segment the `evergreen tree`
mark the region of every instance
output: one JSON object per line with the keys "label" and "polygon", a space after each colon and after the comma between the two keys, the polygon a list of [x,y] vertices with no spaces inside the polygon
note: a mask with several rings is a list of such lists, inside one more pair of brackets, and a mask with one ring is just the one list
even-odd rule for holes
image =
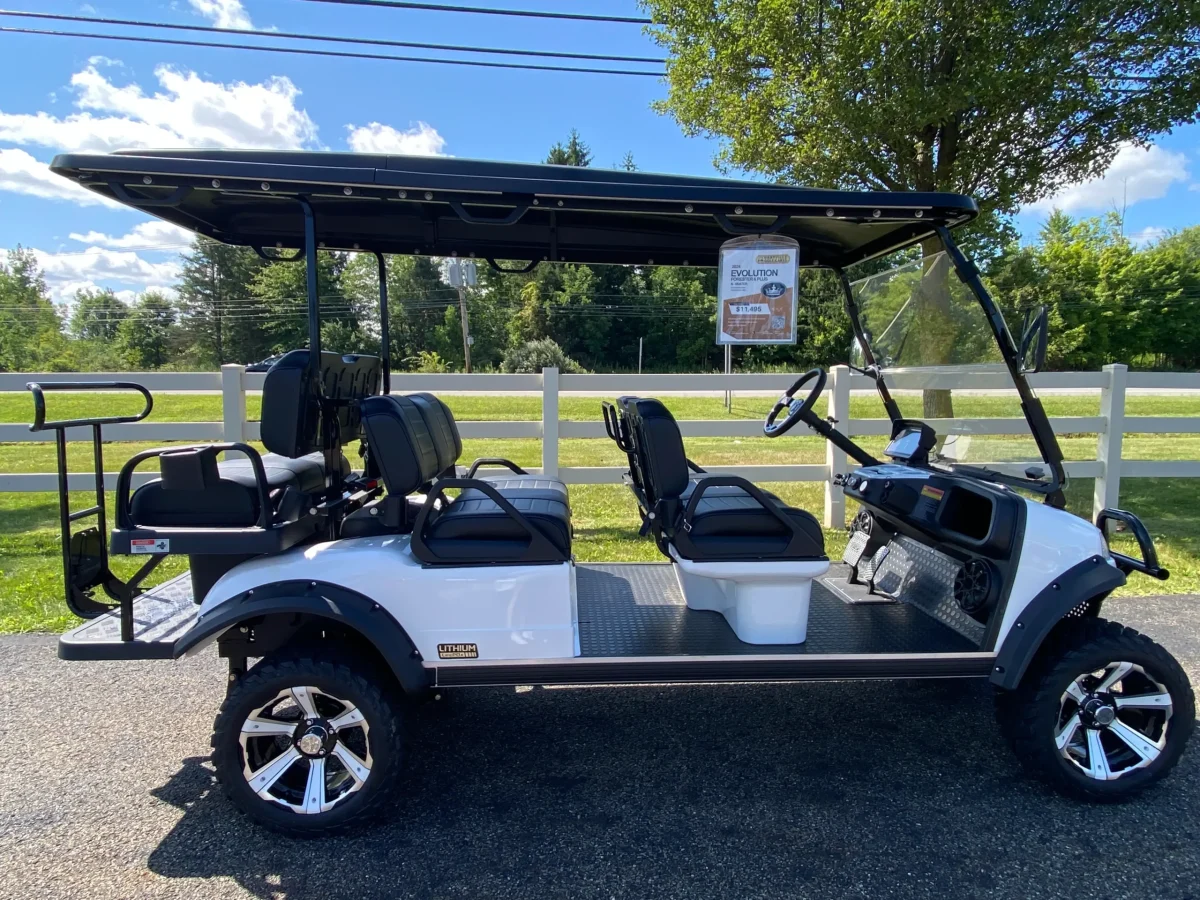
{"label": "evergreen tree", "polygon": [[181,279],[178,287],[180,318],[188,354],[199,366],[211,367],[230,362],[247,363],[260,359],[267,354],[269,343],[264,330],[264,309],[251,292],[250,286],[262,262],[252,249],[197,239],[189,253],[184,255]]}
{"label": "evergreen tree", "polygon": [[592,160],[592,154],[589,146],[582,141],[577,130],[572,127],[566,143],[557,143],[552,146],[545,163],[578,167],[586,167],[590,165]]}

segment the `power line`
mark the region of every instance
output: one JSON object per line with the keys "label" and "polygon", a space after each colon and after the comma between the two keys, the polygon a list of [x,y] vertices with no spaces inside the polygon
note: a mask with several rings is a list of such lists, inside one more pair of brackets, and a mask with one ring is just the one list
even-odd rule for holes
{"label": "power line", "polygon": [[655,23],[649,18],[521,10],[486,8],[449,5],[433,3],[411,2],[407,0],[306,0],[306,2],[314,2],[384,8],[415,9],[442,12],[463,13],[583,21],[649,25]]}
{"label": "power line", "polygon": [[0,33],[83,38],[95,40],[108,40],[147,44],[241,50],[296,55],[439,64],[501,69],[654,77],[662,77],[663,73],[633,70],[541,65],[526,63],[507,63],[471,60],[460,60],[341,51],[334,51],[287,47],[275,47],[217,42],[185,41],[187,40],[92,33],[6,27],[0,27]]}
{"label": "power line", "polygon": [[10,10],[0,10],[0,16],[8,17],[133,27],[207,33],[240,35],[320,42],[382,46],[471,53],[575,59],[623,63],[666,64],[666,59],[646,57],[478,47],[379,39],[321,35],[293,32],[265,32],[252,29],[229,28],[123,19]]}

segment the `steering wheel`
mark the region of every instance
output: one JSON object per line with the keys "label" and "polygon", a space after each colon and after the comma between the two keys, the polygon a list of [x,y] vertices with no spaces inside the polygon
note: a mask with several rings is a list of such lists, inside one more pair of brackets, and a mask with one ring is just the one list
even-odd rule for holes
{"label": "steering wheel", "polygon": [[[812,369],[799,378],[777,401],[765,421],[763,429],[765,435],[772,438],[781,436],[789,431],[798,423],[814,416],[812,409],[825,388],[827,377],[826,373],[821,367]],[[817,382],[803,400],[797,400],[794,396],[801,388],[815,378]],[[787,416],[783,421],[777,422],[778,415],[786,408]]]}

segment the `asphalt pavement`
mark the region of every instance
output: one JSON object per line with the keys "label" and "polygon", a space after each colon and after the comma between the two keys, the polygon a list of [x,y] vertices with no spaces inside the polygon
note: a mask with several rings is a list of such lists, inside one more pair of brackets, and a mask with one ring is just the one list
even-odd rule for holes
{"label": "asphalt pavement", "polygon": [[[4,713],[0,720],[0,898],[261,898],[905,898],[1186,898],[1200,896],[1200,743],[1195,741],[1171,778],[1138,801],[1115,807],[1084,805],[1061,798],[1026,778],[993,725],[990,690],[974,681],[562,689],[469,689],[413,710],[403,798],[389,820],[360,835],[309,843],[274,837],[239,818],[213,783],[208,744],[211,721],[223,693],[224,670],[214,655],[178,663],[68,663],[57,661],[50,636],[0,637]],[[1200,684],[1200,597],[1118,599],[1105,613],[1143,630],[1171,649]]]}

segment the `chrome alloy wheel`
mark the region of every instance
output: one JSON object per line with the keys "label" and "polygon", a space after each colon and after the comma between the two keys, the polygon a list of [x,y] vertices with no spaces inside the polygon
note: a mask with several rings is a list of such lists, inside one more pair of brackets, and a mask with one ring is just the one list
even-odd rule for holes
{"label": "chrome alloy wheel", "polygon": [[371,773],[372,761],[368,723],[360,710],[351,703],[310,685],[281,690],[272,700],[251,712],[241,726],[240,739],[243,761],[243,774],[253,791],[264,800],[281,805],[301,814],[317,814],[327,812],[363,787]]}
{"label": "chrome alloy wheel", "polygon": [[1127,662],[1115,662],[1076,678],[1062,695],[1055,735],[1056,744],[1061,755],[1086,776],[1099,781],[1111,781],[1151,764],[1164,750],[1173,709],[1172,698],[1167,688],[1153,679],[1142,666]]}

